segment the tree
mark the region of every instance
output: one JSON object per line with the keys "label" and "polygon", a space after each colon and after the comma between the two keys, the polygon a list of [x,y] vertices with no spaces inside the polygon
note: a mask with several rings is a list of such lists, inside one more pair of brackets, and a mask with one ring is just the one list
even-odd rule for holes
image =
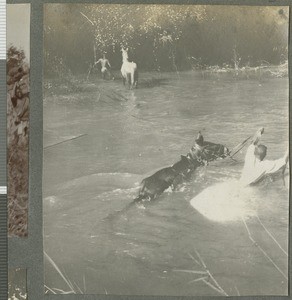
{"label": "tree", "polygon": [[250,63],[255,65],[264,60],[274,63],[279,63],[281,59],[287,57],[288,13],[287,8],[269,7],[181,5],[101,4],[52,4],[46,5],[45,16],[45,34],[46,70],[56,68],[61,58],[63,65],[74,72],[86,72],[90,64],[105,52],[115,69],[121,68],[121,47],[129,47],[129,59],[137,62],[140,69],[149,70],[173,70],[190,68],[190,58],[200,59],[201,63],[207,65],[221,65],[225,64],[234,65],[234,52],[242,65]]}

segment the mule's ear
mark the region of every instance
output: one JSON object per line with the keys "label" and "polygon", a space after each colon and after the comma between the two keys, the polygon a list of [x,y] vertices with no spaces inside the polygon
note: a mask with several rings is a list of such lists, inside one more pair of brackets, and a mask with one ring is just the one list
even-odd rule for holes
{"label": "mule's ear", "polygon": [[203,146],[204,142],[204,140],[203,136],[200,131],[199,132],[195,141],[199,146]]}
{"label": "mule's ear", "polygon": [[201,131],[199,131],[197,137],[198,140],[203,141],[204,141],[204,138],[202,134],[201,135]]}

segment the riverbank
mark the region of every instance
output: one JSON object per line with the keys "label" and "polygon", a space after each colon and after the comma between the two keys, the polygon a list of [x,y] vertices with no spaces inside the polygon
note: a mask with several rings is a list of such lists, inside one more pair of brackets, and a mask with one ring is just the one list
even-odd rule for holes
{"label": "riverbank", "polygon": [[[260,81],[270,78],[286,78],[288,75],[288,61],[280,65],[271,65],[265,64],[255,67],[246,67],[236,68],[213,66],[206,67],[198,66],[193,70],[180,72],[147,72],[139,71],[139,88],[151,88],[165,84],[170,78],[177,77],[178,81],[180,78],[180,74],[190,74],[190,76],[204,79],[225,80],[231,79],[235,81],[242,80],[256,80]],[[93,83],[97,84],[102,82],[121,81],[122,79],[119,69],[111,72],[114,78],[103,80],[100,72],[97,70],[88,76],[88,74],[71,75],[61,74],[57,77],[53,78],[48,78],[44,80],[44,96],[49,95],[54,92],[58,94],[78,93],[86,90],[90,86],[85,87],[87,83],[89,85]]]}

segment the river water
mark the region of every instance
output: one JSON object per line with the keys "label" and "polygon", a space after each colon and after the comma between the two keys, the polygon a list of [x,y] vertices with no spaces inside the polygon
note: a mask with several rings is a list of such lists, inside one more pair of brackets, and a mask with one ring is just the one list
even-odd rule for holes
{"label": "river water", "polygon": [[[44,222],[44,250],[74,286],[75,290],[86,294],[195,296],[216,295],[287,295],[288,287],[288,198],[287,177],[285,187],[281,177],[267,178],[260,185],[249,188],[244,192],[236,192],[236,182],[243,166],[245,148],[235,156],[237,162],[227,159],[214,162],[197,170],[191,181],[185,183],[176,191],[167,191],[154,202],[133,206],[121,213],[114,214],[126,207],[136,195],[139,182],[146,176],[177,161],[181,154],[186,154],[193,143],[198,131],[202,132],[206,140],[226,145],[230,149],[254,133],[261,126],[266,127],[262,142],[268,146],[268,159],[274,159],[283,155],[288,145],[288,78],[252,80],[237,80],[224,76],[204,77],[195,71],[176,74],[140,74],[140,89],[132,90],[125,89],[120,80],[108,81],[92,78],[90,82],[80,84],[76,93],[66,93],[63,85],[44,94],[44,165],[43,188]],[[50,289],[71,290],[49,261],[45,258],[45,283]],[[198,210],[191,205],[192,199],[199,199]],[[210,272],[214,280],[205,272]]]}

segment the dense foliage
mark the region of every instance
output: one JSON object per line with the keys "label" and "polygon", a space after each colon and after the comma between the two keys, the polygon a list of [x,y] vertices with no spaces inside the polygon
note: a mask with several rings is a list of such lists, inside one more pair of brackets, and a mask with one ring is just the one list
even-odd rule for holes
{"label": "dense foliage", "polygon": [[279,7],[218,6],[186,5],[124,5],[102,4],[97,5],[83,4],[55,4],[46,6],[45,15],[45,71],[50,72],[86,72],[91,64],[105,52],[112,64],[114,69],[118,69],[121,64],[120,46],[128,47],[130,58],[138,63],[140,70],[181,70],[194,68],[198,65],[202,66],[219,65],[229,65],[233,67],[249,65],[250,66],[260,65],[264,61],[273,64],[279,64],[287,58],[288,17],[288,9]]}
{"label": "dense foliage", "polygon": [[[7,51],[7,139],[7,165],[8,187],[8,232],[9,236],[15,236],[22,237],[27,236],[28,202],[28,146],[29,142],[28,135],[28,129],[25,134],[20,130],[19,126],[25,123],[28,128],[28,110],[29,98],[27,94],[29,89],[28,83],[29,77],[29,67],[25,62],[25,54],[23,50],[18,49],[11,45]],[[17,94],[17,99],[13,100],[13,95],[16,95],[15,88],[16,85],[23,93],[24,89],[26,93]]]}

